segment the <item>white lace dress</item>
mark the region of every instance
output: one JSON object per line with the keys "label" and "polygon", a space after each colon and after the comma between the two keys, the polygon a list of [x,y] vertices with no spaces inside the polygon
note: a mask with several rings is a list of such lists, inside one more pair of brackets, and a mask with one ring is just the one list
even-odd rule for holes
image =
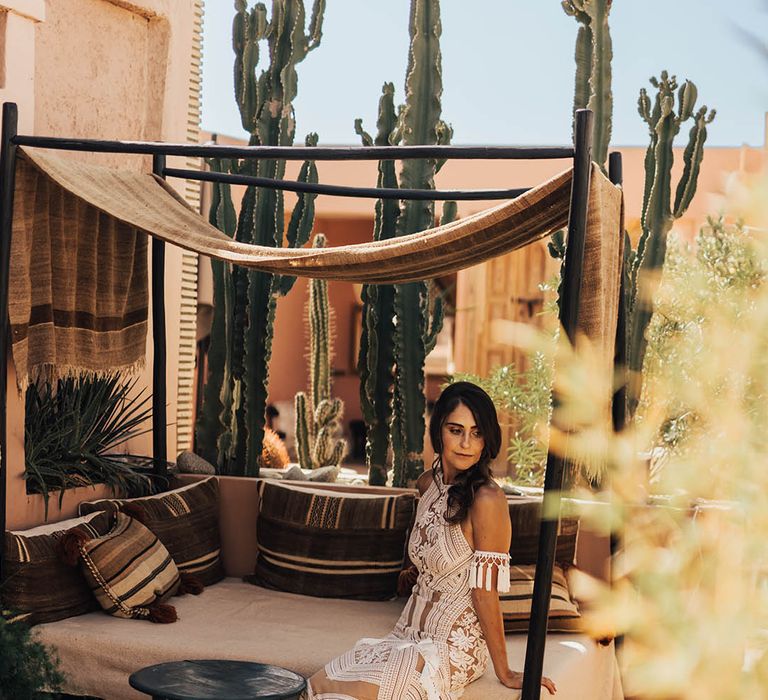
{"label": "white lace dress", "polygon": [[452,700],[461,697],[464,687],[484,673],[488,658],[487,648],[471,597],[471,587],[485,586],[490,589],[492,566],[498,567],[501,591],[509,580],[508,553],[473,552],[465,538],[460,525],[445,522],[448,487],[433,480],[420,499],[408,551],[419,572],[417,582],[393,631],[384,639],[362,639],[351,649],[328,663],[324,669],[324,678],[313,677],[309,697],[319,700]]}

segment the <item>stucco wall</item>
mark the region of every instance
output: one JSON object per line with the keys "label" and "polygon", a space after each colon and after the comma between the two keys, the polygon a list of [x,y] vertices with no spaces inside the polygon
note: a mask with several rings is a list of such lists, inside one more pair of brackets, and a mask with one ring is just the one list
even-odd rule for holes
{"label": "stucco wall", "polygon": [[[0,1],[0,10],[9,9],[4,46],[8,79],[0,94],[0,99],[18,102],[20,133],[107,139],[185,141],[188,136],[190,73],[198,4],[195,0],[49,0],[45,3],[34,0]],[[179,358],[177,342],[180,330],[180,287],[182,251],[168,247],[166,253],[166,281],[168,434],[169,457],[175,452],[176,393]],[[8,525],[15,526],[26,523],[37,508],[25,494],[23,480],[23,405],[10,380],[9,385],[9,424]],[[71,154],[67,157],[91,159],[110,165],[149,169],[147,157],[100,154]],[[127,451],[151,455],[151,435],[144,435],[126,446]],[[151,388],[152,351],[149,336],[143,384]],[[68,514],[54,508],[48,517],[52,519]],[[185,167],[184,161],[169,160],[169,165]],[[173,183],[183,194],[184,182]]]}

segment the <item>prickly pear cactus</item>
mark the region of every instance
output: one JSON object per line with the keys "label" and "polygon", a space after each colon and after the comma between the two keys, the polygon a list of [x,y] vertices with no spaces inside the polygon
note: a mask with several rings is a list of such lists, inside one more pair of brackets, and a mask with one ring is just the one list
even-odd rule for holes
{"label": "prickly pear cactus", "polygon": [[[308,312],[310,344],[309,352],[310,386],[309,398],[304,392],[297,393],[295,400],[297,453],[301,467],[307,469],[339,465],[346,452],[346,442],[338,437],[343,413],[343,401],[331,398],[332,325],[331,320],[332,314],[329,306],[326,280],[315,279],[310,281]],[[323,234],[316,234],[312,247],[324,248],[327,240]]]}
{"label": "prickly pear cactus", "polygon": [[[646,331],[653,312],[653,295],[658,285],[658,277],[665,260],[668,235],[675,221],[686,212],[696,191],[698,177],[704,154],[703,148],[707,137],[707,125],[713,121],[716,113],[704,106],[696,110],[697,88],[690,80],[679,86],[675,77],[663,70],[660,79],[651,78],[650,82],[657,92],[652,102],[646,90],[641,89],[637,109],[648,126],[651,140],[645,156],[645,186],[641,224],[642,232],[636,253],[628,258],[627,303],[630,321],[627,326],[628,360],[630,375],[627,397],[627,413],[630,418],[634,416],[642,389],[642,370],[647,344]],[[683,124],[690,119],[694,120],[683,156],[684,168],[672,200],[673,143]],[[642,285],[643,293],[638,294],[638,282]]]}
{"label": "prickly pear cactus", "polygon": [[[258,476],[265,418],[268,371],[277,298],[291,289],[295,278],[268,274],[232,267],[214,298],[214,326],[227,332],[211,336],[211,351],[222,369],[210,370],[198,432],[198,449],[212,457],[222,473]],[[308,28],[303,0],[273,0],[271,16],[262,2],[249,9],[245,0],[236,0],[233,33],[235,95],[244,129],[250,133],[250,145],[292,145],[295,137],[294,99],[297,93],[296,65],[320,44],[325,0],[315,0]],[[282,247],[285,237],[290,247],[300,247],[308,240],[314,218],[314,194],[301,194],[285,232],[283,193],[276,190],[247,187],[242,201],[234,235],[237,240],[272,247]],[[229,172],[279,179],[284,178],[285,166],[283,161],[246,159],[227,164]],[[301,168],[299,181],[318,182],[314,162],[306,161]],[[269,65],[257,75],[262,40],[267,42]],[[308,146],[317,145],[317,134],[310,134],[305,141]]]}

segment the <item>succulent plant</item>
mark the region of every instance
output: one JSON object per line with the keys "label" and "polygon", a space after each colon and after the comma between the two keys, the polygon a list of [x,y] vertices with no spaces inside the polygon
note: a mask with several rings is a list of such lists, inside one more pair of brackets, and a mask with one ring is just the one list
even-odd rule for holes
{"label": "succulent plant", "polygon": [[[310,345],[309,351],[310,389],[309,397],[303,392],[297,393],[295,400],[297,453],[301,467],[307,469],[339,465],[346,452],[346,441],[338,438],[344,406],[342,400],[331,398],[332,321],[332,311],[329,307],[327,281],[313,278],[310,282],[307,309]],[[326,237],[320,233],[315,236],[312,247],[319,248],[325,247]]]}
{"label": "succulent plant", "polygon": [[[277,299],[291,290],[295,277],[280,276],[214,263],[214,317],[208,361],[208,375],[201,414],[197,426],[197,450],[223,473],[252,476],[258,475],[264,431],[268,373]],[[325,0],[315,0],[306,33],[306,15],[303,0],[273,0],[270,18],[263,3],[257,3],[249,12],[245,0],[236,0],[233,33],[235,95],[244,129],[250,133],[250,145],[293,145],[295,134],[294,102],[297,92],[296,65],[320,44]],[[314,194],[301,194],[285,231],[284,204],[282,191],[249,186],[244,194],[236,224],[228,185],[215,186],[210,221],[239,241],[273,247],[288,246],[299,247],[308,241],[314,219]],[[211,162],[211,166],[223,171],[283,180],[286,163],[273,159]],[[306,161],[299,172],[298,181],[317,183],[317,172],[314,162]],[[268,42],[269,64],[257,77],[261,41]],[[317,134],[309,134],[305,142],[308,147],[317,145]]]}

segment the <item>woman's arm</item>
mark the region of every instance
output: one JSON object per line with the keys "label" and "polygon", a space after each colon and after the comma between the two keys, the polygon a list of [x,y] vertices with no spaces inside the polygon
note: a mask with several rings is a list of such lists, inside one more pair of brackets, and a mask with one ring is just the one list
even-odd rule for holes
{"label": "woman's arm", "polygon": [[[472,599],[488,648],[497,678],[506,686],[512,688],[522,688],[522,674],[509,669],[499,597],[499,571],[503,569],[504,573],[508,576],[508,567],[487,563],[480,570],[482,577],[480,586],[472,588]],[[498,559],[506,564],[511,541],[511,524],[506,499],[502,491],[495,486],[485,486],[478,489],[470,511],[473,544],[476,552],[499,553]],[[542,684],[553,695],[557,688],[549,678],[542,678]],[[486,584],[489,566],[491,575],[490,588]],[[507,585],[501,585],[507,591]]]}

